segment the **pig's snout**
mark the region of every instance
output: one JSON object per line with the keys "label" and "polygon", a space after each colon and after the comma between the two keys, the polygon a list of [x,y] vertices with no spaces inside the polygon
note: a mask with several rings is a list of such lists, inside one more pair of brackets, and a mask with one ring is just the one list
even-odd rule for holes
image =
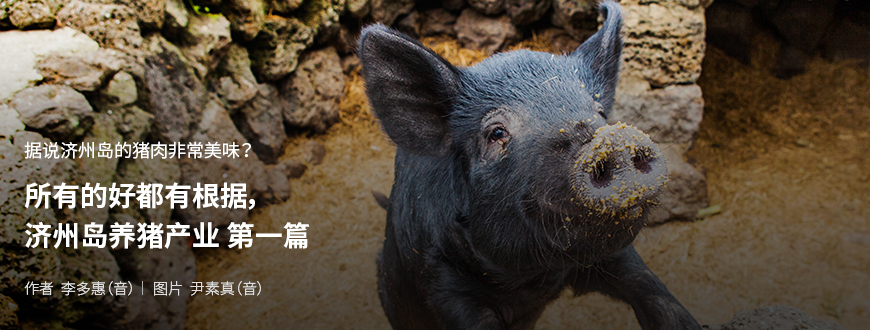
{"label": "pig's snout", "polygon": [[634,206],[648,201],[658,193],[667,180],[667,167],[663,155],[647,134],[632,126],[620,123],[599,128],[595,133],[592,140],[581,148],[575,163],[574,186],[580,200],[585,206],[603,213],[615,214],[625,210],[629,216],[640,216],[643,210]]}

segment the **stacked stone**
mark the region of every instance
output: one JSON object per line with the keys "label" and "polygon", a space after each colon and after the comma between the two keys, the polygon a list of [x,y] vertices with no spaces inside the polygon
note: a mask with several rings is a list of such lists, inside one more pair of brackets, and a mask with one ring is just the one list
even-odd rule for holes
{"label": "stacked stone", "polygon": [[[0,220],[0,329],[16,329],[20,326],[46,328],[70,326],[129,329],[184,329],[188,291],[169,297],[148,294],[155,281],[177,281],[186,285],[195,280],[195,260],[188,242],[174,240],[168,250],[90,248],[27,248],[26,224],[76,223],[105,225],[116,222],[168,224],[180,222],[197,229],[202,221],[221,227],[248,220],[248,210],[218,208],[171,210],[167,204],[151,209],[117,208],[25,209],[26,183],[74,184],[151,183],[192,185],[199,183],[247,183],[247,194],[261,205],[285,201],[291,192],[288,179],[300,177],[313,158],[282,158],[288,130],[312,130],[321,133],[338,120],[338,102],[345,85],[337,51],[317,41],[338,30],[338,15],[344,11],[345,1],[195,1],[188,3],[180,0],[114,1],[7,0],[0,2],[0,29],[18,29],[0,32],[0,71],[4,72],[0,88]],[[214,142],[252,145],[250,157],[213,159],[130,159],[122,158],[25,159],[25,146],[30,142],[121,143],[168,143]],[[27,282],[78,282],[130,280],[134,291],[146,290],[145,295],[62,297],[56,286],[52,296],[27,295]],[[322,145],[308,145],[309,154],[323,151]]]}

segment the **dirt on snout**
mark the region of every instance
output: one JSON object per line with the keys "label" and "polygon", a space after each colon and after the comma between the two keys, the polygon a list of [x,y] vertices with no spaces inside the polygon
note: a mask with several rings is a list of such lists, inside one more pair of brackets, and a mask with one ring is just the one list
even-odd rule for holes
{"label": "dirt on snout", "polygon": [[[705,118],[691,157],[706,170],[711,205],[720,205],[724,212],[696,222],[667,224],[645,230],[636,241],[638,253],[702,325],[729,322],[740,310],[780,304],[794,306],[819,319],[838,322],[848,329],[864,329],[870,317],[870,74],[867,69],[847,63],[811,62],[808,73],[786,81],[769,75],[773,56],[761,51],[750,65],[740,64],[712,48],[707,53],[700,83],[705,95]],[[195,295],[191,300],[187,327],[193,329],[389,329],[377,296],[375,259],[382,243],[386,212],[377,205],[370,191],[390,192],[395,148],[386,141],[364,104],[361,80],[356,74],[349,76],[346,99],[342,101],[342,122],[321,136],[294,138],[291,147],[312,138],[323,142],[328,152],[323,164],[310,167],[302,178],[291,181],[292,197],[286,203],[262,208],[251,217],[256,232],[281,232],[286,221],[310,223],[308,250],[287,250],[278,238],[257,238],[250,250],[196,249],[198,281],[260,281],[263,293],[257,297]],[[536,329],[640,329],[630,307],[596,294],[573,299],[568,292],[547,308]],[[454,41],[428,41],[455,63],[471,64],[483,55],[456,47]]]}

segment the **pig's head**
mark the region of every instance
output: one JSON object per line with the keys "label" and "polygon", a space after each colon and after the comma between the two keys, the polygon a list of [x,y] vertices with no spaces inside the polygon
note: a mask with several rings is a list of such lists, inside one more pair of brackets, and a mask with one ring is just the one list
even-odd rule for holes
{"label": "pig's head", "polygon": [[614,2],[605,2],[600,6],[605,20],[602,28],[572,53],[564,56],[523,50],[497,54],[471,67],[457,68],[414,40],[382,26],[370,26],[363,31],[359,52],[371,107],[391,139],[401,148],[418,155],[455,159],[466,180],[458,191],[468,203],[460,220],[476,249],[495,262],[507,264],[546,265],[563,262],[593,263],[632,242],[666,180],[667,171],[663,156],[647,134],[625,124],[606,125],[606,120],[613,104],[622,48],[620,8]]}

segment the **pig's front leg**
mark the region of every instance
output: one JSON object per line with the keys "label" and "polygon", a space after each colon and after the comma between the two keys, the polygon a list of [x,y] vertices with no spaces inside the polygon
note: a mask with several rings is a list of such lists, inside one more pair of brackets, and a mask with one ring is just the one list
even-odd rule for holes
{"label": "pig's front leg", "polygon": [[483,330],[533,330],[536,321],[540,316],[547,302],[555,298],[560,290],[555,290],[552,294],[548,293],[546,297],[532,296],[528,293],[506,292],[501,292],[495,296],[486,286],[477,279],[470,278],[460,273],[454,266],[442,264],[434,267],[430,263],[430,269],[433,269],[430,296],[427,302],[434,310],[441,321],[444,329]]}
{"label": "pig's front leg", "polygon": [[474,291],[480,289],[460,275],[455,273],[455,270],[447,266],[439,265],[441,267],[435,267],[434,278],[432,278],[432,289],[428,302],[442,322],[442,326],[446,329],[466,329],[485,330],[506,329],[492,309],[488,308],[473,300]]}
{"label": "pig's front leg", "polygon": [[634,248],[630,245],[606,260],[600,263],[579,272],[572,284],[577,294],[593,291],[597,291],[620,300],[624,301],[632,306],[639,323],[644,330],[663,329],[702,329],[693,316],[686,310],[652,271],[645,264]]}

